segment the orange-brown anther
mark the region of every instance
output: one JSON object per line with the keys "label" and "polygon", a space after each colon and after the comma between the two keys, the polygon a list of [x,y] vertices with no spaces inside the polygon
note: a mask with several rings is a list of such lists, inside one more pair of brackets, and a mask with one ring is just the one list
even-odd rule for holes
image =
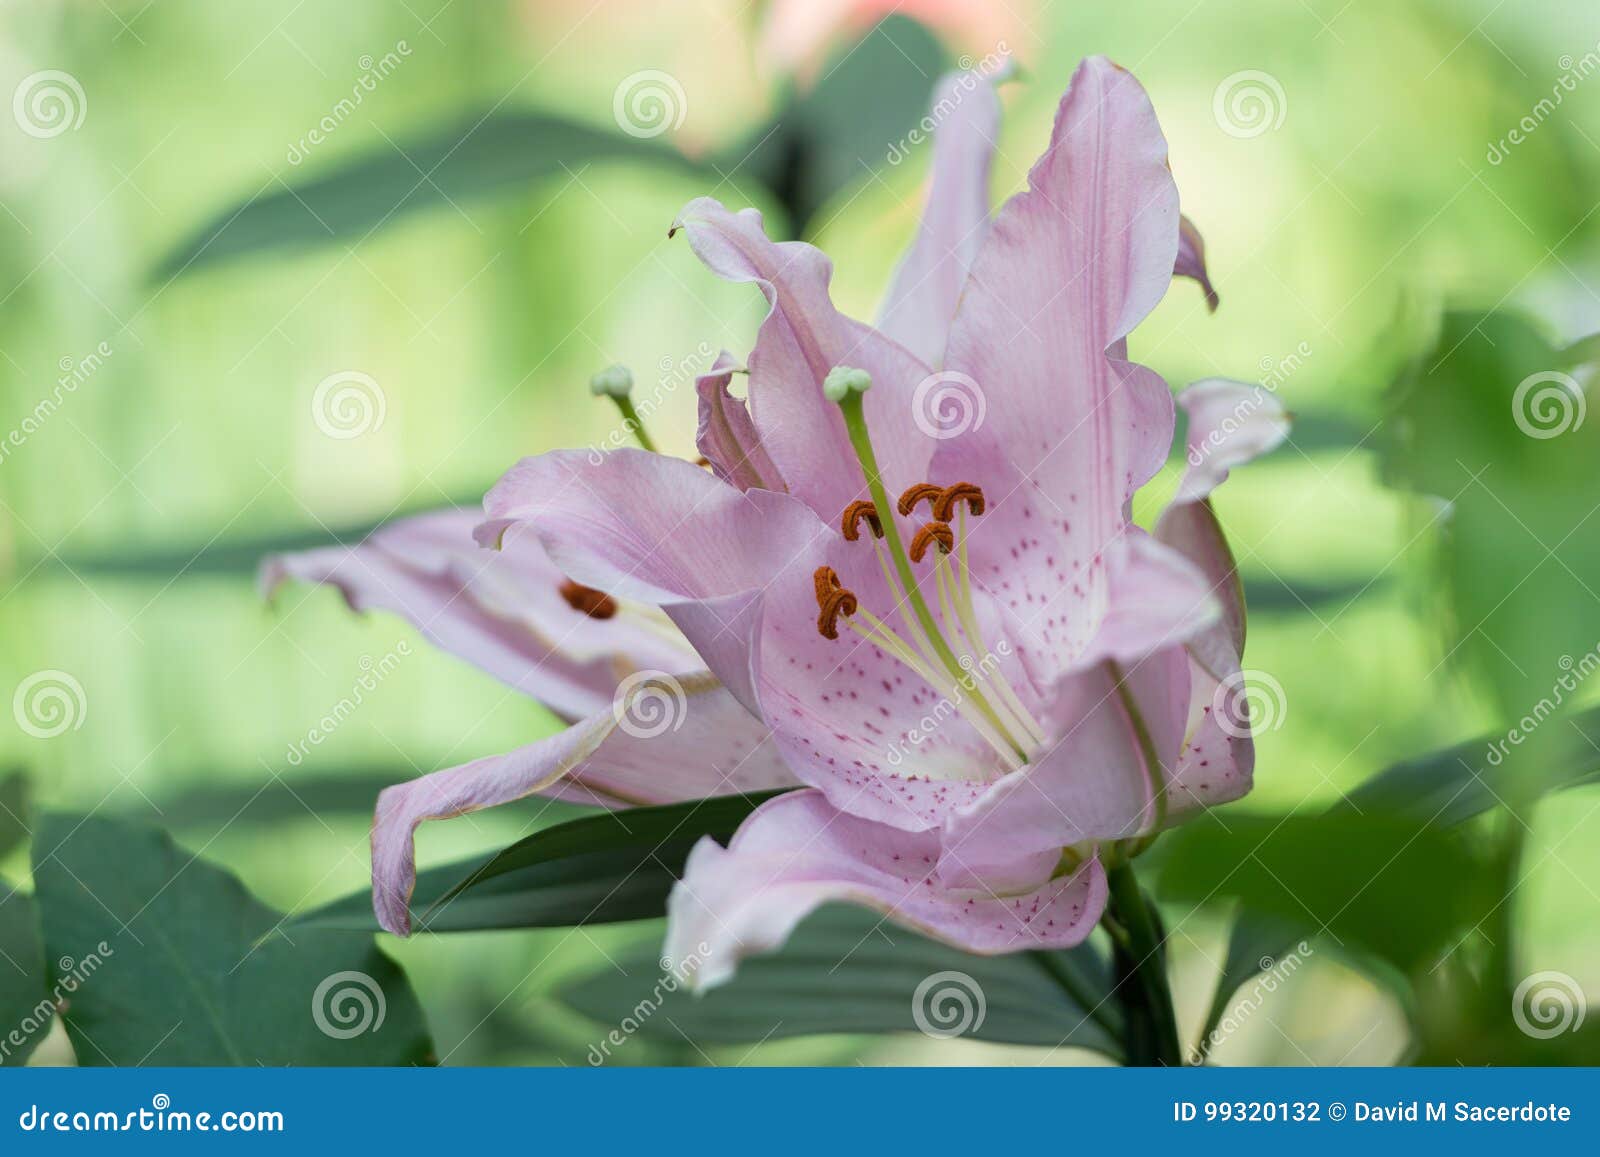
{"label": "orange-brown anther", "polygon": [[563,583],[560,589],[560,594],[573,609],[595,619],[605,620],[614,616],[618,608],[615,600],[603,592],[569,580]]}
{"label": "orange-brown anther", "polygon": [[954,548],[954,533],[947,523],[937,521],[926,524],[917,531],[910,544],[908,553],[913,563],[920,563],[931,545],[937,545],[942,553],[948,555]]}
{"label": "orange-brown anther", "polygon": [[943,492],[942,488],[927,482],[921,482],[910,487],[898,498],[897,509],[901,515],[909,517],[920,503],[926,499],[932,505]]}
{"label": "orange-brown anther", "polygon": [[817,624],[819,632],[827,639],[838,639],[837,620],[841,614],[847,616],[855,614],[858,608],[856,595],[841,586],[836,572],[828,566],[821,566],[814,573],[814,586],[819,609]]}
{"label": "orange-brown anther", "polygon": [[857,598],[850,590],[840,588],[832,592],[821,604],[818,619],[818,630],[826,639],[838,639],[837,620],[841,614],[847,617],[857,612]]}
{"label": "orange-brown anther", "polygon": [[845,539],[854,542],[860,538],[860,522],[865,519],[875,537],[882,538],[884,533],[876,507],[870,500],[857,500],[846,507],[841,516],[841,530]]}
{"label": "orange-brown anther", "polygon": [[951,521],[956,511],[957,504],[965,499],[971,515],[980,516],[985,513],[985,498],[982,489],[973,483],[959,482],[944,489],[931,505],[935,518],[943,522]]}

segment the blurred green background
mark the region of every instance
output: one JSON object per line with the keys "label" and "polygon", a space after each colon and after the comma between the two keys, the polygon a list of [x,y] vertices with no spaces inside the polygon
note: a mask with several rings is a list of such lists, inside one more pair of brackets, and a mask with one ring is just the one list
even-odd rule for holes
{"label": "blurred green background", "polygon": [[[785,215],[765,184],[734,166],[788,99],[826,81],[828,60],[888,13],[892,4],[815,5],[816,36],[788,32],[782,4],[559,0],[232,0],[32,0],[0,6],[0,94],[51,68],[81,84],[83,123],[47,136],[0,116],[0,430],[18,430],[63,375],[94,368],[0,460],[0,661],[6,694],[41,669],[69,672],[84,689],[80,726],[48,739],[0,727],[0,761],[28,769],[41,804],[152,817],[280,908],[301,910],[363,885],[370,800],[383,784],[512,747],[556,726],[545,712],[421,641],[394,618],[350,616],[334,591],[290,588],[270,610],[254,591],[254,560],[268,548],[324,542],[400,513],[474,500],[521,454],[605,439],[616,417],[587,396],[590,372],[623,361],[647,384],[701,347],[747,350],[764,308],[758,293],[714,280],[664,229],[684,202],[704,192]],[[1380,463],[1390,386],[1432,338],[1440,306],[1527,310],[1557,346],[1600,328],[1600,76],[1586,76],[1496,163],[1490,150],[1600,44],[1600,23],[1589,1],[1402,0],[1380,5],[1331,0],[1129,0],[1119,3],[911,3],[878,34],[920,44],[911,14],[935,27],[949,61],[1009,48],[1026,74],[1006,87],[996,198],[1020,186],[1076,60],[1102,52],[1138,73],[1161,115],[1186,212],[1202,229],[1223,307],[1213,317],[1192,285],[1180,284],[1136,337],[1134,353],[1177,384],[1216,374],[1257,381],[1289,358],[1279,394],[1305,420],[1294,444],[1237,475],[1218,503],[1256,601],[1246,664],[1282,686],[1273,727],[1260,735],[1255,806],[1314,810],[1394,760],[1499,728],[1518,713],[1516,694],[1463,659],[1484,638],[1452,618],[1438,584],[1439,506],[1390,489]],[[546,995],[657,928],[491,933],[386,944],[413,976],[446,1063],[581,1063],[598,1031]],[[548,175],[477,197],[432,177],[416,143],[493,113],[551,112],[616,136],[612,102],[623,79],[646,69],[668,73],[683,90],[683,121],[654,141],[718,163],[722,177],[626,157],[554,157]],[[1600,992],[1600,796],[1592,787],[1552,798],[1535,811],[1515,907],[1523,968],[1558,969]],[[1319,956],[1217,1053],[1226,1062],[1388,1063],[1403,1054],[1405,1028],[1390,998],[1330,956]],[[366,160],[435,203],[329,239],[174,266],[169,260],[221,215]],[[868,319],[918,218],[929,147],[892,164],[886,138],[873,165],[850,165],[804,228],[836,260],[835,300]],[[708,1051],[630,1041],[613,1062],[1079,1062],[1088,1055],[920,1039],[828,1039]],[[499,846],[556,813],[534,805],[428,827],[418,845],[424,864]],[[328,437],[312,414],[317,383],[346,370],[369,375],[383,394],[383,420],[355,438]],[[1173,949],[1185,1019],[1199,1020],[1219,955],[1220,926],[1206,914],[1176,922]],[[405,640],[413,650],[353,717],[297,767],[287,752],[366,669]],[[1272,125],[1244,135],[1215,109],[1220,85],[1246,69],[1269,75]],[[651,419],[667,450],[692,454],[695,405],[685,389]],[[319,144],[306,138],[385,57],[394,62]],[[71,1060],[59,1031],[34,1063]],[[1560,672],[1513,663],[1535,690]]]}

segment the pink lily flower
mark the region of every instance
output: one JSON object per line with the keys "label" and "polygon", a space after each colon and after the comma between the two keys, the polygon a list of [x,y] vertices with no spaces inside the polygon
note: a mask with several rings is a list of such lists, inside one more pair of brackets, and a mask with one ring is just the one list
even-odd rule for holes
{"label": "pink lily flower", "polygon": [[[949,77],[936,97],[961,93],[938,132],[927,215],[874,328],[839,314],[827,296],[832,263],[811,245],[769,241],[758,213],[696,199],[674,224],[713,274],[758,286],[771,307],[748,359],[748,402],[728,392],[736,363],[726,357],[699,381],[701,450],[711,469],[647,451],[555,452],[522,461],[489,493],[477,540],[502,552],[472,559],[452,528],[449,548],[375,543],[316,562],[278,560],[268,571],[339,584],[353,603],[400,610],[449,648],[542,697],[578,681],[560,646],[533,655],[557,630],[516,603],[565,582],[621,608],[656,608],[676,628],[682,666],[654,669],[684,690],[675,728],[656,734],[621,725],[640,686],[618,678],[614,701],[539,744],[386,789],[374,825],[374,904],[385,928],[407,932],[416,825],[539,792],[617,806],[803,783],[755,810],[726,849],[707,839],[695,848],[670,902],[667,954],[705,986],[728,980],[742,956],[778,947],[806,914],[829,900],[867,905],[916,930],[978,954],[1075,945],[1091,932],[1107,902],[1102,854],[1249,791],[1254,760],[1247,722],[1226,709],[1243,648],[1243,603],[1231,556],[1206,498],[1232,468],[1282,441],[1287,421],[1270,393],[1218,379],[1185,390],[1190,468],[1152,536],[1131,523],[1130,499],[1166,460],[1174,432],[1174,398],[1159,375],[1129,359],[1126,339],[1181,273],[1206,281],[1200,234],[1182,218],[1154,109],[1134,77],[1097,57],[1079,67],[1027,188],[991,217],[986,178],[1000,107],[986,81]],[[366,571],[419,575],[414,600],[374,592]],[[479,610],[540,634],[532,649],[484,627]],[[613,659],[632,652],[619,633]]]}

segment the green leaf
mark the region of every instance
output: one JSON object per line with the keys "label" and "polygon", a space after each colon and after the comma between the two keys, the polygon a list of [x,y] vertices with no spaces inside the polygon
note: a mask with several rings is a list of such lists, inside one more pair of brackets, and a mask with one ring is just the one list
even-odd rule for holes
{"label": "green leaf", "polygon": [[[697,1045],[736,1044],[823,1033],[879,1033],[919,1031],[919,1020],[947,1033],[985,1041],[1050,1046],[1073,1045],[1119,1057],[1116,1037],[1101,1020],[1115,1024],[1106,963],[1087,945],[1064,954],[1104,1001],[1095,1013],[1069,997],[1037,954],[1023,953],[989,957],[974,956],[898,928],[875,913],[852,907],[828,906],[802,923],[781,950],[745,959],[733,981],[700,995],[691,994],[670,974],[664,976],[653,951],[641,950],[594,975],[558,989],[557,999],[611,1030],[590,1053],[591,1063],[602,1063],[633,1034],[674,1043],[690,1040]],[[966,1032],[950,1032],[964,1021]]]}
{"label": "green leaf", "polygon": [[0,859],[25,843],[29,835],[31,800],[30,783],[22,770],[14,770],[0,775]]}
{"label": "green leaf", "polygon": [[[778,791],[592,815],[541,830],[488,857],[454,863],[419,873],[412,903],[416,931],[448,932],[521,927],[553,927],[607,923],[658,917],[692,847],[705,835],[726,843],[746,816]],[[369,891],[363,890],[293,919],[292,926],[376,930]]]}
{"label": "green leaf", "polygon": [[32,897],[12,889],[4,880],[0,880],[0,1066],[18,1066],[24,1064],[38,1043],[46,1036],[55,1012],[45,976],[43,946],[39,930],[37,908]]}
{"label": "green leaf", "polygon": [[1231,929],[1227,952],[1214,994],[1199,1036],[1199,1055],[1202,1060],[1210,1054],[1212,1037],[1233,1003],[1235,994],[1246,983],[1264,971],[1276,967],[1284,960],[1287,949],[1301,939],[1304,927],[1243,909],[1238,913]]}
{"label": "green leaf", "polygon": [[177,245],[152,275],[159,281],[225,260],[269,250],[336,242],[350,244],[415,211],[517,188],[598,161],[625,160],[700,172],[717,181],[716,173],[660,141],[633,138],[610,126],[600,128],[544,113],[500,109],[395,146],[386,145],[313,178],[288,187],[273,183],[267,191],[219,212],[209,224]]}
{"label": "green leaf", "polygon": [[255,899],[233,875],[182,850],[157,828],[99,817],[45,813],[34,842],[34,871],[49,978],[58,990],[70,992],[63,1018],[81,1065],[401,1065],[429,1063],[432,1049],[423,1014],[401,970],[368,940],[307,930],[283,936],[281,914]]}
{"label": "green leaf", "polygon": [[1436,568],[1447,652],[1468,666],[1496,696],[1508,723],[1538,709],[1559,711],[1600,660],[1600,597],[1600,518],[1594,518],[1594,463],[1600,459],[1600,421],[1582,419],[1593,406],[1600,366],[1572,364],[1586,349],[1559,350],[1535,326],[1512,313],[1446,313],[1435,346],[1423,353],[1394,387],[1381,441],[1385,481],[1430,498],[1421,508],[1438,542],[1430,560]]}
{"label": "green leaf", "polygon": [[1514,751],[1503,736],[1485,736],[1392,765],[1374,775],[1347,796],[1341,805],[1361,810],[1406,814],[1419,820],[1447,826],[1461,823],[1514,797],[1523,800],[1530,796],[1600,781],[1600,708],[1593,708],[1549,724],[1550,732],[1572,741],[1555,745],[1556,758],[1521,759],[1521,745]]}
{"label": "green leaf", "polygon": [[719,168],[755,179],[770,189],[789,213],[792,234],[801,237],[816,213],[842,190],[891,163],[902,153],[929,148],[925,137],[920,145],[908,141],[908,133],[927,115],[934,84],[946,67],[946,55],[934,35],[913,20],[896,16],[882,21],[857,44],[849,45],[831,60],[813,89],[782,109],[775,118],[718,159]]}
{"label": "green leaf", "polygon": [[1405,971],[1427,964],[1454,942],[1461,928],[1473,926],[1494,904],[1484,864],[1463,832],[1418,824],[1413,817],[1342,808],[1322,815],[1271,815],[1214,812],[1168,834],[1161,843],[1160,889],[1165,899],[1201,903],[1235,899],[1251,911],[1294,928],[1307,927],[1352,950],[1368,951]]}

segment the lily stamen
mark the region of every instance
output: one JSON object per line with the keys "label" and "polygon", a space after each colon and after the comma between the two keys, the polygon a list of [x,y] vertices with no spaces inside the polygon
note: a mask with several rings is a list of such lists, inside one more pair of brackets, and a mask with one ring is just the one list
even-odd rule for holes
{"label": "lily stamen", "polygon": [[[922,482],[913,485],[904,491],[898,500],[896,508],[903,517],[910,517],[915,511],[917,506],[925,500],[932,504],[936,503],[943,493],[943,489],[929,482]],[[948,521],[948,518],[940,518],[941,521]]]}
{"label": "lily stamen", "polygon": [[615,599],[603,592],[569,580],[559,588],[559,592],[568,605],[577,611],[593,619],[604,620],[612,618],[617,612],[618,607]]}
{"label": "lily stamen", "polygon": [[874,537],[880,539],[884,537],[882,523],[874,503],[867,500],[857,500],[846,507],[841,516],[841,532],[846,541],[858,541],[860,536],[860,524],[863,519],[867,522]]}
{"label": "lily stamen", "polygon": [[837,623],[841,615],[847,618],[857,613],[858,601],[855,594],[842,586],[835,571],[831,567],[821,566],[814,573],[814,590],[819,608],[818,623],[819,633],[830,640],[838,638]]}
{"label": "lily stamen", "polygon": [[982,516],[985,511],[985,497],[981,487],[967,482],[958,482],[943,489],[931,503],[933,514],[938,521],[947,523],[951,521],[958,503],[965,501],[969,512],[974,516]]}
{"label": "lily stamen", "polygon": [[929,523],[920,528],[913,537],[909,549],[909,555],[912,563],[921,563],[931,545],[937,546],[941,555],[949,555],[954,550],[954,533],[947,523],[940,521]]}

